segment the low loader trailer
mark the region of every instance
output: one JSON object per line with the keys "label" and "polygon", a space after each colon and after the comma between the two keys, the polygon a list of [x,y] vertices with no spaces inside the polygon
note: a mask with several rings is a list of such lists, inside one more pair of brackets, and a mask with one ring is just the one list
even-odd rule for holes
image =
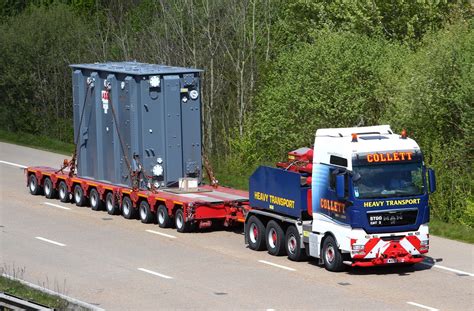
{"label": "low loader trailer", "polygon": [[207,185],[182,187],[154,190],[141,190],[74,176],[70,176],[68,172],[59,172],[55,169],[47,167],[26,167],[28,189],[32,195],[38,195],[42,194],[51,199],[57,198],[62,202],[72,202],[79,206],[90,205],[91,209],[97,211],[105,209],[111,215],[121,214],[128,219],[134,219],[138,218],[144,223],[151,223],[156,222],[161,228],[168,228],[174,226],[178,232],[187,232],[197,228],[209,228],[213,223],[226,226],[232,226],[245,221],[244,213],[248,205],[248,196],[247,192],[219,186],[215,187]]}

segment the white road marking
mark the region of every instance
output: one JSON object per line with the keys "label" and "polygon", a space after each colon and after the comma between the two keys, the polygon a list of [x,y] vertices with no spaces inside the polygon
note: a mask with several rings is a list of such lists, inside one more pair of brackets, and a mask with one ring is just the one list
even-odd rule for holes
{"label": "white road marking", "polygon": [[41,237],[35,237],[36,239],[41,240],[45,242],[47,242],[55,245],[62,246],[62,247],[66,246],[65,244],[54,241]]}
{"label": "white road marking", "polygon": [[162,278],[169,279],[173,279],[173,277],[169,276],[153,271],[143,268],[138,268],[139,271],[145,272],[153,275],[158,276]]}
{"label": "white road marking", "polygon": [[438,311],[438,309],[424,305],[417,303],[408,301],[407,304],[408,304],[422,308],[427,310],[434,311]]}
{"label": "white road marking", "polygon": [[21,168],[26,168],[28,167],[20,164],[18,164],[14,163],[0,160],[0,164],[1,163],[9,165],[14,166]]}
{"label": "white road marking", "polygon": [[65,207],[60,205],[47,202],[43,202],[44,206],[45,205],[56,207],[61,209],[70,210],[71,210],[71,208]]}
{"label": "white road marking", "polygon": [[281,265],[270,262],[263,260],[258,260],[258,262],[262,263],[276,267],[290,271],[296,271],[296,269],[295,269]]}
{"label": "white road marking", "polygon": [[423,265],[436,268],[445,270],[459,274],[465,275],[469,276],[474,277],[474,274],[472,273],[467,272],[451,268],[435,264],[431,264],[422,262],[420,263],[423,264]]}
{"label": "white road marking", "polygon": [[170,235],[156,231],[152,230],[146,230],[146,232],[147,232],[159,235],[170,238],[175,239],[176,237],[177,236]]}

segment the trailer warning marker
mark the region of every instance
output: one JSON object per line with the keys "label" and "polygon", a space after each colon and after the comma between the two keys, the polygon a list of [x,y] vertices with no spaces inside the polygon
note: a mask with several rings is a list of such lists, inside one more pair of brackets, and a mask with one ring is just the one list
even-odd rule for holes
{"label": "trailer warning marker", "polygon": [[43,202],[44,205],[46,205],[58,208],[67,210],[71,210],[71,208],[66,207],[56,204],[47,202]]}
{"label": "trailer warning marker", "polygon": [[67,245],[65,244],[54,241],[41,237],[35,237],[36,239],[49,243],[59,246],[63,247]]}
{"label": "trailer warning marker", "polygon": [[167,234],[152,230],[146,230],[146,232],[147,232],[159,235],[170,238],[174,239],[177,237],[172,235]]}
{"label": "trailer warning marker", "polygon": [[263,260],[258,260],[258,262],[269,265],[283,269],[290,271],[296,271],[296,269],[295,269],[281,265],[270,262]]}
{"label": "trailer warning marker", "polygon": [[173,279],[173,277],[169,276],[153,271],[143,268],[138,268],[138,270],[143,272],[151,274],[162,278],[169,279]]}

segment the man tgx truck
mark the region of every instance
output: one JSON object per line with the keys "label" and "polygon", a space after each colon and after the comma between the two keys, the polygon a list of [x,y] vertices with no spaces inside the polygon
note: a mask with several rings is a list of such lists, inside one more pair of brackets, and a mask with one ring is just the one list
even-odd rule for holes
{"label": "man tgx truck", "polygon": [[246,214],[245,227],[245,238],[251,250],[266,250],[273,255],[287,255],[290,260],[299,261],[309,256],[317,258],[329,271],[342,271],[346,265],[357,266],[374,266],[400,263],[414,264],[422,261],[429,248],[429,234],[428,230],[429,214],[428,192],[435,192],[435,172],[425,167],[421,150],[415,141],[407,137],[405,130],[401,135],[395,134],[388,125],[363,127],[324,129],[317,130],[313,149],[301,148],[289,153],[287,162],[279,162],[276,168],[261,166],[250,176],[249,195],[251,210]]}

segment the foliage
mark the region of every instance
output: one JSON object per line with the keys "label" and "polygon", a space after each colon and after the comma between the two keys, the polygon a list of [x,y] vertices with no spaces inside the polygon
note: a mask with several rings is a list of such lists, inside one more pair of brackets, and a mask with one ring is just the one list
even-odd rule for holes
{"label": "foliage", "polygon": [[386,66],[392,56],[406,51],[403,47],[388,43],[384,40],[345,32],[320,31],[315,35],[313,44],[303,43],[291,51],[281,53],[273,65],[273,69],[268,74],[257,98],[255,110],[250,119],[247,138],[252,142],[241,141],[240,145],[246,144],[254,150],[245,150],[245,155],[264,154],[267,159],[282,156],[288,151],[299,147],[312,145],[316,128],[345,127],[359,125],[375,125],[386,108],[386,94],[380,94],[380,90],[384,88],[382,76]]}
{"label": "foliage", "polygon": [[472,210],[467,210],[467,201],[472,200],[474,140],[474,66],[474,32],[471,24],[461,23],[447,27],[441,31],[428,35],[418,51],[406,59],[404,66],[392,80],[394,91],[390,98],[387,113],[384,118],[398,129],[405,127],[411,132],[426,154],[426,162],[436,169],[438,180],[438,193],[432,198],[433,214],[440,219],[463,222],[473,227]]}

